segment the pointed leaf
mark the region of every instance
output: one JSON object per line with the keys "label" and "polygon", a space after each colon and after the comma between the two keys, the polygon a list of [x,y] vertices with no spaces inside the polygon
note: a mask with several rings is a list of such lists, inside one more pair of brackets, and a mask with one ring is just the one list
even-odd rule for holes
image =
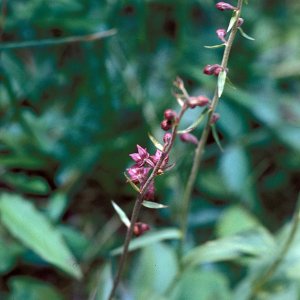
{"label": "pointed leaf", "polygon": [[133,188],[133,189],[139,193],[140,193],[140,190],[137,185],[132,182],[132,181],[126,173],[125,171],[124,174],[124,175],[129,183]]}
{"label": "pointed leaf", "polygon": [[178,134],[188,133],[194,130],[203,120],[205,116],[208,111],[208,108],[205,108],[201,113],[197,120],[193,123],[187,128],[186,129],[177,131]]}
{"label": "pointed leaf", "polygon": [[223,44],[219,44],[210,46],[203,46],[208,49],[220,48],[226,45],[224,44],[226,43],[221,43]]}
{"label": "pointed leaf", "polygon": [[242,36],[247,39],[250,40],[254,41],[255,39],[250,36],[244,32],[242,28],[240,27],[238,28]]}
{"label": "pointed leaf", "polygon": [[[182,238],[181,237],[181,232],[177,229],[172,228],[168,228],[168,229],[159,230],[154,232],[154,231],[147,233],[140,237],[136,238],[132,240],[129,246],[129,251],[132,251],[152,244],[163,240],[178,239]],[[122,246],[110,251],[112,256],[121,254],[123,251],[123,246]]]}
{"label": "pointed leaf", "polygon": [[222,146],[221,143],[221,142],[218,135],[215,124],[214,124],[212,125],[211,126],[212,130],[212,134],[214,138],[215,141],[222,152],[224,151]]}
{"label": "pointed leaf", "polygon": [[232,18],[230,20],[229,25],[227,31],[228,32],[231,30],[237,20],[237,17],[238,15],[236,11],[234,11],[233,14]]}
{"label": "pointed leaf", "polygon": [[227,74],[225,70],[224,70],[220,72],[218,76],[218,97],[220,98],[223,92],[226,80],[226,78]]}
{"label": "pointed leaf", "polygon": [[143,206],[148,208],[155,209],[167,208],[168,206],[158,203],[150,201],[148,201],[144,200],[142,204],[143,204]]}
{"label": "pointed leaf", "polygon": [[46,261],[53,264],[78,279],[82,277],[82,274],[80,269],[66,245],[59,231],[54,228],[45,216],[34,207],[33,204],[17,195],[9,194],[2,194],[0,198],[0,205],[1,221],[12,234],[29,248],[36,252],[39,255]]}
{"label": "pointed leaf", "polygon": [[151,141],[158,150],[163,151],[163,145],[159,143],[155,137],[151,135],[152,134],[148,132],[148,135]]}
{"label": "pointed leaf", "polygon": [[125,212],[113,201],[111,201],[114,208],[121,220],[125,225],[126,227],[130,227],[131,222],[130,221]]}

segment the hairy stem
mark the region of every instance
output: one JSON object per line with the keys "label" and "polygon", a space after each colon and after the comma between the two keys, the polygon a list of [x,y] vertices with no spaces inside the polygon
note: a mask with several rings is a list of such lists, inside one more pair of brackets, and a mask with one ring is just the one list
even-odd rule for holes
{"label": "hairy stem", "polygon": [[299,226],[300,222],[300,195],[299,193],[298,199],[291,226],[291,229],[289,233],[288,237],[286,241],[275,260],[272,263],[258,280],[257,280],[252,289],[252,292],[249,298],[251,299],[255,299],[255,295],[262,289],[265,284],[273,275],[277,270],[280,265],[284,259],[291,246],[293,242]]}
{"label": "hairy stem", "polygon": [[180,112],[178,118],[178,122],[174,126],[172,130],[172,134],[171,141],[167,145],[163,151],[159,161],[157,163],[147,180],[143,186],[135,202],[134,207],[132,213],[130,226],[127,230],[123,250],[116,275],[114,279],[113,286],[108,299],[112,300],[116,292],[117,287],[118,287],[128,254],[129,245],[132,238],[134,226],[138,219],[140,211],[143,201],[145,195],[152,181],[153,181],[162,165],[166,157],[169,153],[174,143],[177,133],[178,125],[183,115],[187,108],[186,105],[183,105]]}
{"label": "hairy stem", "polygon": [[[212,116],[215,111],[219,101],[218,86],[215,89],[214,96],[212,100],[211,108],[208,114],[207,122],[205,126],[195,151],[193,163],[191,171],[184,191],[180,222],[180,228],[182,233],[182,237],[180,241],[178,252],[180,258],[182,257],[183,253],[184,244],[186,239],[188,222],[188,214],[189,210],[192,191],[195,184],[196,178],[199,170],[200,164],[203,159],[203,155],[204,151],[211,128],[211,122]],[[232,46],[234,40],[238,29],[237,25],[237,21],[241,13],[242,5],[243,0],[238,0],[237,10],[236,13],[237,15],[235,24],[234,24],[225,47],[224,51],[221,65],[224,71],[226,70]]]}

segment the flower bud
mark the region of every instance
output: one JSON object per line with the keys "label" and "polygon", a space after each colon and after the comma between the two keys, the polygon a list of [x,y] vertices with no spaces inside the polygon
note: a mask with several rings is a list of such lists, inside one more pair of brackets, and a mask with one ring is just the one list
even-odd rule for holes
{"label": "flower bud", "polygon": [[133,231],[134,235],[139,236],[143,234],[145,232],[149,230],[150,230],[150,226],[148,224],[140,222],[136,222],[134,225]]}
{"label": "flower bud", "polygon": [[170,109],[166,109],[168,110],[165,110],[164,115],[165,119],[169,121],[173,121],[177,116],[176,112]]}
{"label": "flower bud", "polygon": [[237,7],[235,7],[229,4],[230,3],[223,2],[219,2],[216,4],[216,8],[222,11],[227,10],[237,10]]}
{"label": "flower bud", "polygon": [[215,65],[206,65],[203,70],[203,73],[207,75],[217,75],[219,74],[221,70],[223,70],[222,66],[218,64],[213,64]]}
{"label": "flower bud", "polygon": [[165,131],[167,131],[172,128],[172,122],[168,120],[164,119],[161,123],[161,128]]}
{"label": "flower bud", "polygon": [[194,108],[197,106],[203,106],[207,105],[210,101],[207,97],[203,96],[198,96],[196,97],[189,97],[188,101],[187,102],[188,106],[193,109]]}
{"label": "flower bud", "polygon": [[239,27],[243,25],[244,21],[244,19],[242,18],[238,18],[237,25],[237,27]]}
{"label": "flower bud", "polygon": [[216,113],[213,113],[212,118],[211,116],[210,124],[212,125],[216,123],[220,118],[220,114]]}
{"label": "flower bud", "polygon": [[181,142],[182,141],[187,143],[191,143],[197,145],[198,143],[198,139],[192,134],[188,133],[184,133],[180,135]]}
{"label": "flower bud", "polygon": [[164,143],[167,144],[171,141],[172,137],[172,134],[170,133],[165,133],[163,139]]}
{"label": "flower bud", "polygon": [[223,29],[218,29],[217,28],[216,33],[219,39],[225,43],[227,42],[225,38],[225,37],[227,33],[226,29],[225,29],[221,28]]}

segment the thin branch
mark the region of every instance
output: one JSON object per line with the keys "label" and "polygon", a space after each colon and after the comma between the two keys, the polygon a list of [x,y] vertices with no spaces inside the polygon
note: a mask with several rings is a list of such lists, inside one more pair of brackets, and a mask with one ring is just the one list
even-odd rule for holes
{"label": "thin branch", "polygon": [[60,45],[69,43],[84,42],[90,42],[108,37],[116,34],[118,30],[114,29],[111,29],[111,30],[99,32],[92,34],[77,36],[64,37],[60,38],[50,39],[35,40],[31,41],[16,42],[4,43],[0,46],[0,50],[15,49],[33,47],[37,47],[53,45]]}

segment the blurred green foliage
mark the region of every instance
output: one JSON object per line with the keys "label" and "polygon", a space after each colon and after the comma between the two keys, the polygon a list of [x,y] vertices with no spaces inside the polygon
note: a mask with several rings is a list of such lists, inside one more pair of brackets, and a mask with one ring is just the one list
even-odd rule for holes
{"label": "blurred green foliage", "polygon": [[[159,127],[163,110],[178,107],[172,96],[172,82],[177,75],[182,77],[191,95],[204,94],[211,98],[216,80],[202,74],[203,65],[220,62],[221,49],[207,49],[202,46],[218,44],[215,29],[227,26],[231,13],[217,11],[212,0],[167,1],[67,0],[48,1],[44,0],[2,0],[1,30],[0,141],[1,196],[0,201],[0,299],[19,299],[106,299],[117,260],[110,257],[110,250],[123,244],[125,232],[111,205],[112,198],[130,214],[135,194],[122,174],[130,162],[128,154],[134,152],[136,143],[155,151],[147,136],[149,131],[160,141],[163,134]],[[229,64],[231,85],[226,86],[218,111],[222,118],[216,123],[224,151],[220,151],[211,136],[193,195],[186,260],[195,266],[184,272],[168,298],[162,295],[178,269],[175,253],[176,240],[167,242],[148,240],[139,254],[133,255],[126,273],[127,280],[121,291],[128,299],[177,299],[246,299],[252,283],[276,255],[276,251],[287,235],[288,225],[281,227],[291,218],[300,185],[300,76],[299,1],[250,1],[243,9],[244,30],[256,39],[250,41],[239,36],[234,45]],[[157,201],[170,206],[160,211],[143,209],[141,218],[155,228],[176,227],[180,209],[182,190],[191,165],[193,146],[183,145],[178,141],[170,159],[177,162],[174,169],[157,180]],[[284,263],[257,299],[299,299],[300,240],[299,235]],[[113,36],[86,42],[41,45],[42,40],[86,35],[113,29],[118,31]],[[199,115],[197,108],[184,118],[182,128],[189,126]],[[8,45],[26,41],[41,42],[36,46],[4,49]],[[201,243],[217,238],[215,246]],[[72,278],[82,276],[80,282]]]}

